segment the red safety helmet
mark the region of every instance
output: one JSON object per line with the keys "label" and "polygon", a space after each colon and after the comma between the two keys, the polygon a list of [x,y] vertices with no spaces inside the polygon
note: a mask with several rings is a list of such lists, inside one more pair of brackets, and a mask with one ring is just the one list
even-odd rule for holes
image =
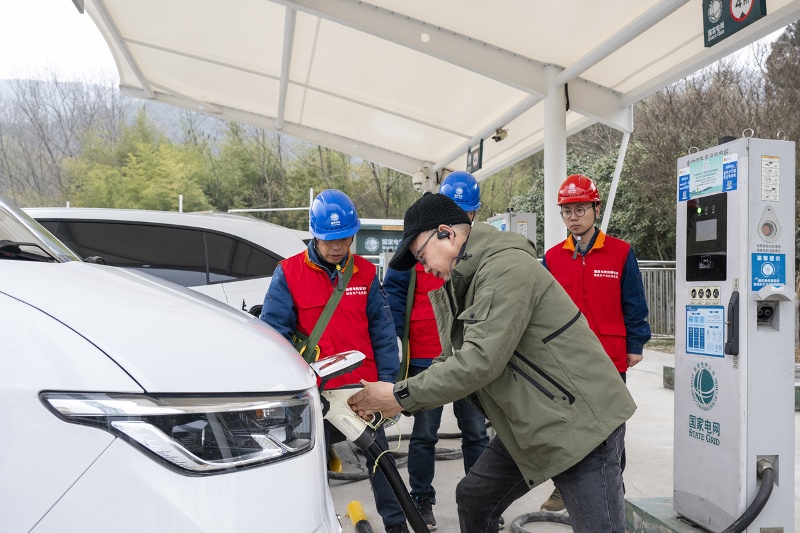
{"label": "red safety helmet", "polygon": [[597,188],[593,181],[585,175],[576,174],[568,176],[564,182],[560,186],[558,194],[558,205],[571,203],[588,202],[595,204],[601,204],[601,199]]}

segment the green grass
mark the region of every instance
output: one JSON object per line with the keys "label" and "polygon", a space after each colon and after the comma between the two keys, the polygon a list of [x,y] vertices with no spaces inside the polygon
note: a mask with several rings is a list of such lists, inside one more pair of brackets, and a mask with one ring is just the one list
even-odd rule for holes
{"label": "green grass", "polygon": [[645,348],[657,351],[668,353],[674,353],[675,349],[675,343],[673,338],[657,338],[655,339],[651,339],[646,345],[645,343]]}

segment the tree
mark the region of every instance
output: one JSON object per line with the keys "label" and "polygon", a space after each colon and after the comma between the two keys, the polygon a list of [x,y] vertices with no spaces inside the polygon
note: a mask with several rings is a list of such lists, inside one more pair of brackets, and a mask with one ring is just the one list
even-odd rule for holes
{"label": "tree", "polygon": [[168,140],[149,122],[146,111],[142,109],[133,125],[123,129],[122,141],[118,144],[95,139],[82,156],[67,159],[65,167],[71,179],[70,201],[74,206],[149,209],[178,211],[180,194],[183,196],[184,211],[210,210],[211,206],[202,190],[201,183],[207,171],[205,162],[197,151],[185,146],[176,145]]}
{"label": "tree", "polygon": [[[496,197],[501,196],[498,190],[502,191],[507,206],[519,212],[531,212],[537,214],[537,249],[542,255],[544,251],[544,210],[545,202],[556,203],[556,198],[544,199],[544,180],[543,153],[538,153],[520,162],[508,169],[511,176],[516,180],[516,184],[512,181],[504,192],[493,180],[502,177],[503,173],[498,173],[498,178],[489,178],[482,184],[482,203],[492,208],[498,206]],[[567,175],[576,174],[584,174],[592,178],[598,186],[602,198],[607,198],[616,162],[616,152],[604,154],[597,150],[597,145],[585,140],[591,138],[593,130],[601,130],[602,126],[594,126],[574,143],[569,139],[567,155]],[[610,132],[603,129],[603,135],[607,137],[601,144],[607,144]],[[612,217],[612,228],[616,217]],[[494,212],[506,211],[494,209]]]}
{"label": "tree", "polygon": [[498,213],[506,212],[510,208],[515,208],[514,201],[515,197],[528,192],[534,186],[535,180],[542,168],[541,154],[537,154],[505,169],[500,172],[481,182],[481,207],[476,214],[476,219],[484,220]]}
{"label": "tree", "polygon": [[771,117],[777,121],[777,117],[783,117],[783,126],[789,137],[793,139],[798,139],[798,118],[800,114],[796,104],[800,95],[800,23],[796,22],[789,25],[773,44],[771,51],[765,62],[764,68],[765,92]]}
{"label": "tree", "polygon": [[108,81],[85,80],[81,81],[63,81],[53,73],[47,81],[25,80],[16,79],[5,82],[0,91],[0,193],[13,199],[22,205],[38,205],[63,202],[69,185],[61,163],[65,158],[78,156],[84,148],[84,139],[89,131],[96,137],[110,140],[119,139],[120,129],[127,106],[119,91]]}
{"label": "tree", "polygon": [[732,60],[723,60],[649,97],[637,105],[635,111],[635,128],[631,138],[622,179],[625,184],[618,192],[620,210],[615,207],[616,216],[611,219],[614,227],[633,244],[639,259],[675,260],[675,220],[677,169],[677,159],[693,149],[702,150],[719,144],[720,137],[728,135],[739,137],[748,128],[752,128],[756,135],[768,136],[776,130],[766,109],[762,78],[752,66],[738,63]]}
{"label": "tree", "polygon": [[[262,208],[285,207],[283,202],[286,193],[284,159],[284,136],[255,127],[229,122],[225,126],[222,141],[217,157],[211,158],[209,180],[204,186],[207,194],[217,208],[223,211],[233,208]],[[282,214],[268,214],[261,218],[282,224],[286,222]]]}
{"label": "tree", "polygon": [[419,196],[413,189],[410,177],[397,171],[368,162],[364,161],[357,171],[356,183],[351,196],[359,211],[360,216],[371,218],[403,218],[405,211]]}

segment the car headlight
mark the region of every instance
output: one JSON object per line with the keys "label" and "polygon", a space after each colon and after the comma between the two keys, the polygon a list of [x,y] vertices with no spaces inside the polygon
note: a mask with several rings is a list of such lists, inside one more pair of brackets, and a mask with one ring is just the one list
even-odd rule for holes
{"label": "car headlight", "polygon": [[307,392],[279,395],[239,396],[196,396],[58,392],[43,392],[39,395],[45,405],[67,422],[91,426],[106,430],[138,447],[175,470],[188,475],[217,474],[290,458],[306,452],[313,447],[315,421],[313,396]]}

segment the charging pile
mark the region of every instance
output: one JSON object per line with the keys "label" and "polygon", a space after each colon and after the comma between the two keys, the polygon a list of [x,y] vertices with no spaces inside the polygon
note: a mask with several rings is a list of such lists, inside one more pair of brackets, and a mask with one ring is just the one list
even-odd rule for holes
{"label": "charging pile", "polygon": [[794,521],[794,373],[796,224],[795,219],[795,142],[744,137],[722,139],[722,144],[677,159],[678,184],[676,242],[674,473],[673,508],[679,515],[712,531],[791,531]]}

